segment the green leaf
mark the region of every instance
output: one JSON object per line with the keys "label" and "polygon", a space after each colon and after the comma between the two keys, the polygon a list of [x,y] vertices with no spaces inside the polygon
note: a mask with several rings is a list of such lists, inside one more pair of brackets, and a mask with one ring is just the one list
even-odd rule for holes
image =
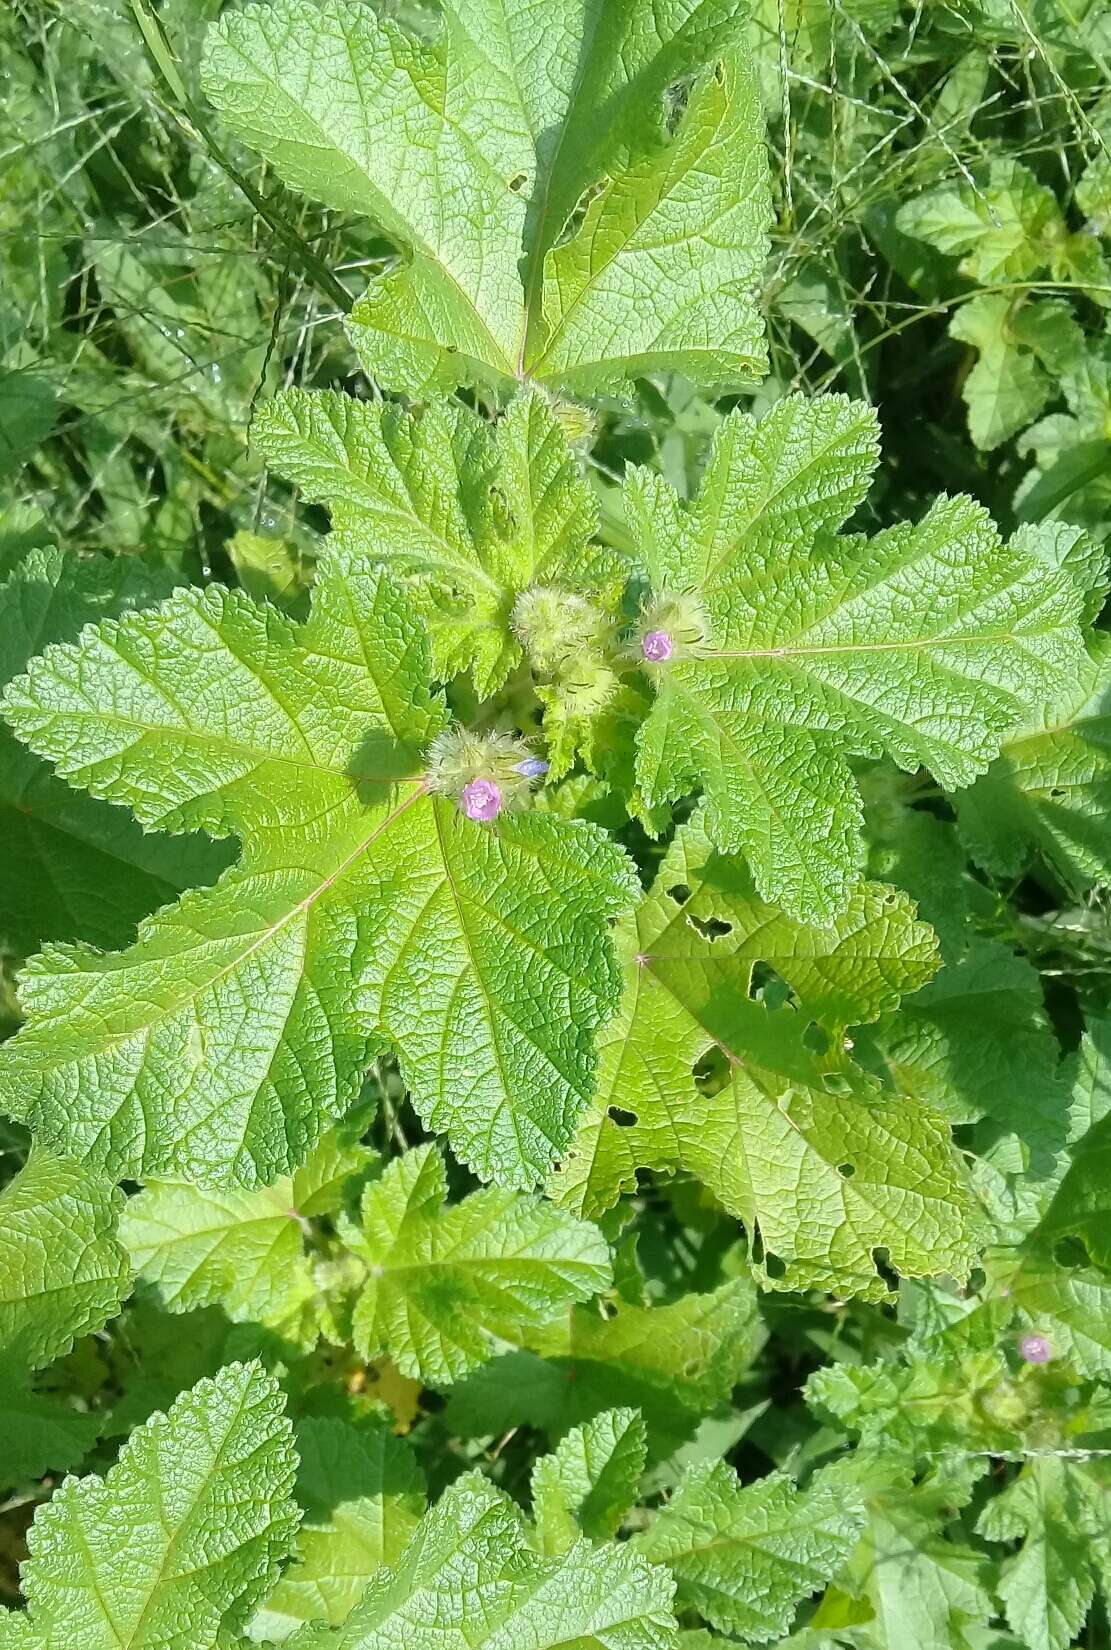
{"label": "green leaf", "polygon": [[801,1492],[786,1474],[776,1473],[744,1488],[726,1462],[711,1462],[687,1470],[675,1494],[644,1533],[634,1539],[638,1550],[654,1562],[666,1564],[676,1577],[678,1602],[695,1608],[712,1626],[734,1638],[763,1644],[789,1631],[798,1603],[821,1588],[841,1569],[856,1543],[864,1522],[862,1506],[841,1488],[817,1483]]}
{"label": "green leaf", "polygon": [[342,1182],[365,1166],[373,1155],[364,1147],[343,1145],[329,1133],[292,1177],[282,1177],[269,1188],[254,1191],[208,1188],[182,1181],[153,1183],[128,1202],[120,1233],[139,1277],[155,1286],[162,1307],[178,1314],[218,1303],[233,1322],[255,1321],[281,1329],[300,1342],[316,1343],[320,1313],[313,1309],[316,1287],[304,1240],[311,1217],[337,1212],[342,1202]]}
{"label": "green leaf", "polygon": [[580,1533],[596,1541],[612,1537],[637,1498],[638,1485],[647,1460],[647,1438],[643,1420],[636,1410],[625,1408],[604,1411],[580,1427],[573,1428],[562,1438],[554,1453],[538,1458],[531,1473],[532,1508],[541,1551],[552,1557],[572,1547]]}
{"label": "green leaf", "polygon": [[[863,1495],[867,1513],[866,1529],[847,1569],[820,1604],[811,1622],[816,1633],[838,1625],[839,1614],[853,1625],[842,1641],[864,1650],[952,1650],[952,1646],[979,1645],[1009,1650],[1006,1639],[986,1627],[996,1613],[990,1589],[990,1567],[982,1552],[972,1548],[956,1518],[971,1495],[982,1464],[965,1462],[945,1463],[917,1482],[909,1464],[883,1450],[873,1453],[858,1452],[845,1460],[843,1474],[847,1492]],[[826,1477],[836,1483],[837,1468]]]}
{"label": "green leaf", "polygon": [[764,1339],[754,1290],[747,1280],[735,1278],[709,1294],[687,1294],[669,1305],[641,1308],[620,1303],[608,1319],[585,1307],[570,1313],[567,1323],[537,1339],[540,1352],[513,1352],[489,1362],[453,1390],[446,1413],[451,1428],[468,1436],[502,1434],[507,1428],[524,1425],[538,1427],[554,1438],[622,1403],[642,1412],[652,1459],[666,1457],[693,1433],[700,1418],[725,1399],[755,1356]]}
{"label": "green leaf", "polygon": [[128,1258],[116,1235],[122,1199],[112,1187],[92,1177],[77,1164],[56,1158],[42,1148],[34,1150],[25,1168],[0,1193],[0,1358],[13,1367],[36,1370],[64,1355],[78,1338],[100,1329],[118,1311],[131,1286]]}
{"label": "green leaf", "polygon": [[583,1538],[561,1557],[543,1557],[530,1550],[521,1516],[509,1500],[477,1472],[459,1479],[425,1517],[396,1564],[376,1577],[342,1628],[308,1627],[291,1642],[291,1650],[380,1650],[402,1643],[415,1650],[437,1645],[442,1650],[551,1650],[574,1643],[586,1650],[669,1650],[677,1640],[671,1609],[673,1584],[666,1571],[648,1564],[627,1545],[594,1546]]}
{"label": "green leaf", "polygon": [[904,768],[928,767],[948,789],[970,784],[997,754],[1007,732],[1080,670],[1084,657],[1077,623],[1085,603],[1067,570],[1054,567],[1019,538],[1004,546],[983,509],[967,498],[941,499],[918,525],[901,524],[869,540],[831,536],[865,491],[876,453],[871,410],[832,397],[781,402],[760,425],[748,414],[732,413],[718,433],[700,493],[688,507],[655,474],[635,473],[627,488],[629,518],[661,606],[678,591],[696,605],[690,627],[703,638],[679,645],[668,663],[648,667],[657,688],[654,708],[638,737],[637,776],[647,810],[701,787],[706,792],[708,832],[720,848],[746,853],[761,893],[802,922],[825,923],[844,909],[862,865],[861,804],[849,757],[889,755]]}
{"label": "green leaf", "polygon": [[352,1326],[355,1345],[368,1360],[387,1353],[403,1373],[433,1384],[449,1384],[491,1356],[490,1337],[513,1341],[546,1324],[573,1303],[586,1301],[609,1286],[612,1277],[608,1248],[600,1231],[541,1200],[494,1188],[479,1191],[445,1210],[447,1183],[443,1158],[433,1146],[423,1146],[397,1157],[363,1195],[361,1231],[345,1222],[345,1243],[367,1266],[367,1280],[355,1305]]}
{"label": "green leaf", "polygon": [[1084,336],[1067,305],[1054,303],[1021,304],[999,294],[980,294],[959,307],[950,324],[950,336],[977,349],[978,359],[962,383],[961,393],[969,412],[969,430],[976,447],[992,451],[1035,420],[1055,395],[1055,382],[1071,359],[1083,354]]}
{"label": "green leaf", "polygon": [[1019,1477],[985,1505],[976,1527],[979,1534],[996,1541],[1022,1541],[1019,1553],[1003,1562],[998,1589],[1010,1625],[1030,1650],[1066,1650],[1082,1628],[1094,1595],[1097,1559],[1108,1559],[1111,1497],[1098,1470],[1048,1454],[1026,1463]]}
{"label": "green leaf", "polygon": [[100,1436],[104,1417],[69,1407],[52,1396],[32,1391],[25,1379],[11,1378],[0,1370],[0,1489],[11,1489],[40,1478],[48,1471],[63,1472],[78,1466]]}
{"label": "green leaf", "polygon": [[[200,838],[174,840],[142,830],[122,812],[75,793],[50,773],[48,766],[20,746],[6,728],[0,728],[0,836],[5,844],[0,866],[0,938],[24,955],[48,938],[77,936],[99,945],[126,945],[141,917],[193,884],[214,879],[228,860],[221,848]],[[86,623],[150,605],[168,594],[173,582],[166,574],[133,559],[79,558],[50,547],[32,549],[0,589],[0,686],[9,682],[47,642],[72,639]]]}
{"label": "green leaf", "polygon": [[[811,1014],[837,1028],[874,1017],[883,1006],[928,980],[937,963],[935,938],[906,897],[875,884],[861,884],[843,917],[826,929],[802,929],[756,897],[744,867],[710,847],[698,818],[675,839],[650,895],[617,932],[627,986],[617,1018],[602,1040],[599,1084],[572,1147],[551,1184],[554,1197],[580,1212],[598,1214],[635,1186],[638,1169],[685,1171],[701,1180],[774,1259],[776,1288],[820,1287],[871,1295],[882,1289],[872,1250],[883,1246],[894,1269],[908,1274],[968,1270],[973,1232],[968,1196],[944,1121],[918,1102],[884,1093],[835,1048],[822,1057],[806,1047],[805,1029]],[[797,994],[807,1013],[750,1001],[756,959],[768,961]],[[716,1047],[726,1067],[710,1086],[696,1087],[695,1066]]]}
{"label": "green leaf", "polygon": [[958,815],[961,837],[978,863],[1000,878],[1019,877],[1036,854],[1046,860],[1070,887],[1080,890],[1111,880],[1111,851],[1106,824],[1111,804],[1111,644],[1103,633],[1092,635],[1089,658],[1077,683],[1053,698],[1004,743],[998,760],[959,798]]}
{"label": "green leaf", "polygon": [[1111,1271],[1111,1136],[1111,1115],[1107,1115],[1074,1148],[1071,1163],[1039,1228],[1039,1237],[1049,1243],[1069,1236],[1082,1243],[1092,1263]]}
{"label": "green leaf", "polygon": [[176,1642],[194,1650],[222,1650],[275,1576],[297,1526],[291,1495],[296,1461],[277,1383],[256,1365],[231,1364],[177,1399],[167,1415],[157,1415],[133,1433],[118,1462],[104,1478],[68,1479],[37,1512],[28,1538],[30,1556],[21,1573],[28,1606],[27,1644],[49,1650],[157,1650]]}
{"label": "green leaf", "polygon": [[397,245],[400,261],[377,278],[355,308],[351,331],[367,371],[384,384],[417,394],[475,379],[502,386],[525,376],[571,393],[593,393],[649,373],[676,369],[710,386],[738,386],[759,379],[766,361],[756,302],[771,206],[758,100],[743,44],[743,14],[728,0],[607,5],[558,0],[539,35],[526,0],[445,0],[437,35],[411,33],[365,7],[354,11],[337,1],[280,0],[225,16],[208,37],[204,86],[228,127],[265,157],[283,181],[334,207],[367,215]]}
{"label": "green leaf", "polygon": [[1029,962],[996,940],[973,938],[964,955],[953,959],[918,995],[903,1004],[863,1040],[874,1043],[882,1070],[899,1092],[925,1100],[959,1124],[974,1121],[986,1113],[1031,1146],[1035,1166],[1044,1173],[1066,1141],[1068,1093],[1058,1071],[1060,1049],[1045,1011],[1041,980]]}
{"label": "green leaf", "polygon": [[4,697],[11,725],[71,783],[131,806],[143,824],[241,836],[243,855],[218,884],[148,918],[131,950],[110,956],[56,945],[29,964],[21,985],[29,1025],[0,1052],[7,1106],[46,1138],[119,1177],[184,1177],[201,1184],[254,1186],[291,1171],[356,1096],[371,1051],[394,1046],[421,1114],[481,1176],[532,1185],[567,1142],[594,1080],[593,1032],[614,1007],[620,985],[604,927],[638,889],[631,862],[596,826],[513,812],[488,829],[429,792],[422,769],[429,740],[444,726],[444,707],[429,691],[426,639],[404,596],[368,558],[335,550],[319,563],[312,616],[300,627],[228,590],[183,591],[159,608],[84,632],[79,645],[50,647]]}
{"label": "green leaf", "polygon": [[387,1421],[371,1415],[355,1427],[331,1418],[307,1418],[297,1427],[296,1442],[300,1462],[295,1493],[305,1517],[294,1544],[294,1560],[270,1592],[251,1623],[251,1638],[275,1643],[283,1641],[302,1623],[319,1620],[337,1626],[347,1618],[373,1576],[383,1567],[397,1561],[425,1508],[423,1477],[407,1442],[393,1436]]}
{"label": "green leaf", "polygon": [[470,668],[480,697],[499,689],[523,655],[509,621],[518,595],[531,585],[563,587],[601,597],[610,608],[619,600],[628,569],[622,556],[590,542],[597,531],[598,507],[553,412],[538,394],[517,397],[496,429],[461,403],[436,401],[414,414],[392,404],[365,402],[327,392],[287,391],[261,406],[252,426],[253,447],[311,501],[328,505],[339,540],[356,548],[369,546],[418,592],[432,642],[435,673],[444,679]]}
{"label": "green leaf", "polygon": [[1031,172],[1015,159],[1007,158],[993,162],[982,182],[945,185],[928,192],[902,207],[896,219],[901,232],[924,240],[946,254],[962,254],[961,272],[980,284],[1026,280],[1053,264],[1066,231],[1054,193],[1036,180]]}

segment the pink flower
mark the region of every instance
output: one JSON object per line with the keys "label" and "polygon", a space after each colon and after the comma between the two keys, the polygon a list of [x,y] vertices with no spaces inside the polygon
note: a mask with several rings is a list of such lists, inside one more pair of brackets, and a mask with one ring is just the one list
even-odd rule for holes
{"label": "pink flower", "polygon": [[494,820],[502,809],[502,795],[499,786],[494,782],[484,779],[476,779],[465,785],[462,791],[462,807],[465,814],[474,821],[487,822]]}
{"label": "pink flower", "polygon": [[671,658],[673,651],[673,642],[667,631],[657,630],[645,633],[642,640],[642,652],[646,661],[653,663],[666,661]]}
{"label": "pink flower", "polygon": [[1035,1364],[1044,1364],[1051,1360],[1053,1354],[1052,1343],[1045,1337],[1038,1334],[1027,1334],[1022,1337],[1019,1344],[1019,1352],[1025,1362]]}

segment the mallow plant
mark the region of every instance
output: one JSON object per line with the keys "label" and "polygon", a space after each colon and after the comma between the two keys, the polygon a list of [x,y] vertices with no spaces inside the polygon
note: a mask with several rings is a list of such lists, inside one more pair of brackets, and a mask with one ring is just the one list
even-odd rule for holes
{"label": "mallow plant", "polygon": [[[230,9],[208,32],[202,86],[226,133],[265,162],[264,182],[370,221],[393,247],[348,319],[365,393],[293,387],[256,406],[252,451],[330,526],[303,611],[219,583],[179,588],[157,565],[29,548],[0,590],[5,806],[22,894],[4,915],[23,1024],[0,1050],[0,1096],[19,1170],[0,1191],[0,1487],[30,1509],[20,1605],[0,1616],[2,1650],[386,1650],[707,1649],[713,1642],[1058,1649],[1103,1629],[1095,1592],[1111,1576],[1108,1022],[1083,992],[1051,1021],[999,876],[1084,898],[1108,865],[1106,745],[1051,707],[1082,704],[1100,661],[1104,557],[1076,528],[1045,523],[1005,536],[963,495],[869,534],[857,526],[881,451],[875,409],[834,395],[746,409],[766,363],[759,301],[772,198],[744,14],[732,0],[457,0],[396,12],[361,0],[280,0]],[[639,382],[675,375],[727,408],[690,497],[649,466],[627,470],[621,547],[602,528],[588,460],[596,428]]]}

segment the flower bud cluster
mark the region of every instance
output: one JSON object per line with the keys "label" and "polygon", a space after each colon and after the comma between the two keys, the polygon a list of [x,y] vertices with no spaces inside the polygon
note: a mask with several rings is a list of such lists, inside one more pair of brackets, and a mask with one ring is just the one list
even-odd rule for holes
{"label": "flower bud cluster", "polygon": [[571,720],[592,718],[608,704],[618,689],[618,676],[606,659],[610,646],[610,622],[604,613],[579,595],[556,588],[535,587],[520,594],[512,614],[512,625],[537,675],[548,678],[550,686],[541,694],[545,702],[557,702],[564,718]]}

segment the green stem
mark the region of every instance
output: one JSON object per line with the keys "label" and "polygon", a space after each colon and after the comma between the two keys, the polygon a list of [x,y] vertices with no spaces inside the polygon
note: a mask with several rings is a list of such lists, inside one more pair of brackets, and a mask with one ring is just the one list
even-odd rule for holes
{"label": "green stem", "polygon": [[213,159],[240,190],[258,214],[286,246],[300,264],[309,280],[326,293],[345,315],[353,309],[353,299],[339,280],[303,237],[284,219],[237,168],[216,140],[205,116],[191,97],[180,73],[175,55],[159,18],[150,7],[149,0],[130,0],[131,8],[153,63],[184,118],[184,123],[204,145]]}

